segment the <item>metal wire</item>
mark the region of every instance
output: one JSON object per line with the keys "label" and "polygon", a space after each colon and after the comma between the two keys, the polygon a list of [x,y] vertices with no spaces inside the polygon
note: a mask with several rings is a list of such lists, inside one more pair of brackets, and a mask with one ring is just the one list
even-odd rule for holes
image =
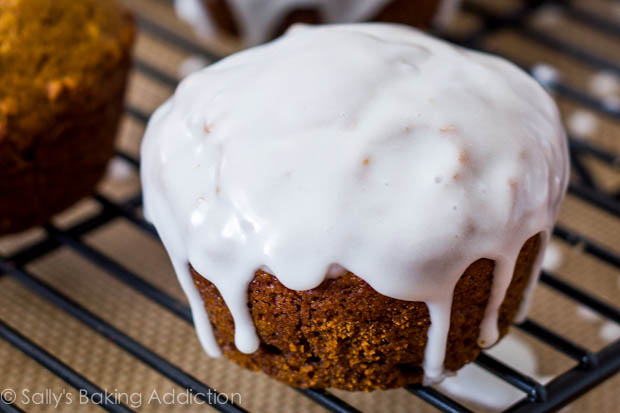
{"label": "metal wire", "polygon": [[37,345],[0,320],[0,337],[1,337],[19,349],[25,354],[41,364],[51,372],[71,385],[80,390],[82,394],[87,395],[96,404],[100,405],[110,412],[121,413],[130,413],[133,411],[113,398],[108,397],[105,391],[101,389],[73,370],[49,353]]}
{"label": "metal wire", "polygon": [[[205,397],[218,394],[214,390],[131,338],[26,270],[27,264],[62,246],[68,247],[115,278],[186,322],[193,322],[187,306],[95,248],[84,242],[82,237],[116,219],[124,219],[148,235],[157,238],[156,230],[136,212],[142,203],[140,193],[122,203],[116,203],[99,194],[94,196],[100,207],[100,211],[64,230],[49,224],[44,226],[46,237],[6,257],[0,257],[0,275],[10,275],[31,290],[164,376],[187,389],[221,412],[245,412],[242,408],[230,402],[221,403],[217,397]],[[620,371],[620,339],[595,353],[585,349],[535,321],[529,319],[516,327],[574,360],[577,365],[544,385],[484,353],[476,360],[477,364],[524,393],[524,398],[509,408],[506,412],[544,412],[559,409],[613,374]],[[498,15],[477,4],[465,2],[464,9],[480,17],[484,23],[480,29],[463,39],[449,39],[470,47],[480,48],[485,36],[501,28],[510,27],[539,44],[553,49],[593,67],[619,73],[619,66],[608,60],[529,27],[525,20],[542,5],[552,3],[559,5],[573,19],[613,37],[620,37],[620,27],[567,1],[558,0],[550,1],[537,0],[526,2],[522,8],[509,15]],[[600,191],[583,158],[592,157],[612,167],[618,167],[620,156],[588,142],[569,136],[571,155],[578,182],[571,182],[570,193],[599,208],[620,218],[620,202],[611,195]],[[78,390],[83,391],[96,402],[104,391],[0,320],[0,337]],[[554,274],[542,272],[540,281],[561,294],[590,308],[604,317],[620,324],[620,309],[576,287]],[[142,30],[170,45],[214,61],[223,57],[140,15],[137,20]],[[620,269],[620,255],[576,232],[559,225],[554,230],[554,237],[572,246],[580,246],[583,252]],[[615,120],[620,120],[620,110],[606,106],[593,97],[556,80],[550,87],[559,95]],[[406,386],[407,391],[444,412],[466,413],[470,410],[437,390],[419,385]],[[347,413],[360,411],[327,391],[312,389],[297,389],[300,393],[332,412]],[[138,60],[133,68],[167,87],[176,87],[177,79],[146,62]],[[113,400],[104,399],[100,406],[110,412],[132,412],[129,408]],[[131,106],[126,108],[126,114],[144,125],[151,115]],[[7,400],[0,398],[0,412],[19,412],[23,411]],[[135,168],[139,168],[139,159],[120,151],[117,156]]]}
{"label": "metal wire", "polygon": [[0,396],[0,412],[5,413],[21,413],[24,411],[23,410],[16,406],[10,401],[6,400],[4,397]]}

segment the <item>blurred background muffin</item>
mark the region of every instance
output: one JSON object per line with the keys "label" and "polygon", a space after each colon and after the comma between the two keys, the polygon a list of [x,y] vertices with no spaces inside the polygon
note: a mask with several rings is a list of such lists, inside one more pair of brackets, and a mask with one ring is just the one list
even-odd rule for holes
{"label": "blurred background muffin", "polygon": [[433,24],[442,25],[450,19],[461,0],[284,0],[175,0],[175,8],[178,16],[192,25],[198,34],[204,37],[219,37],[236,39],[246,46],[258,44],[274,38],[283,33],[287,28],[296,23],[316,24],[370,21],[394,22],[428,29]]}
{"label": "blurred background muffin", "polygon": [[0,0],[0,118],[0,234],[15,232],[43,223],[51,217],[92,192],[114,152],[115,133],[121,113],[135,26],[130,15],[115,1],[80,0]]}

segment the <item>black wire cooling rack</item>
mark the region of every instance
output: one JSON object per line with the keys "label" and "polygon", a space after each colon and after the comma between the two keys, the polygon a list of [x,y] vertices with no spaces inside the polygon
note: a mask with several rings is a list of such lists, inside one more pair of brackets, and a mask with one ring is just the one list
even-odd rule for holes
{"label": "black wire cooling rack", "polygon": [[[26,270],[28,263],[64,246],[73,250],[111,275],[188,323],[193,323],[188,307],[96,249],[81,241],[82,237],[115,219],[122,218],[154,237],[157,232],[140,216],[141,196],[137,195],[126,202],[116,203],[102,195],[93,196],[101,207],[99,212],[63,230],[51,224],[45,226],[45,238],[8,256],[0,256],[0,274],[13,277],[26,287],[95,331],[170,380],[195,394],[221,412],[246,412],[242,407],[207,395],[218,395],[215,390],[141,344]],[[591,352],[535,321],[529,319],[516,327],[575,361],[576,365],[544,385],[484,353],[476,360],[477,364],[524,393],[524,398],[509,408],[505,412],[545,412],[558,410],[620,370],[620,339],[595,352]],[[502,28],[510,28],[544,46],[594,68],[620,74],[620,65],[529,26],[525,22],[541,6],[551,4],[561,8],[566,15],[616,40],[620,39],[620,26],[569,1],[533,1],[525,2],[517,11],[503,15],[474,3],[465,2],[464,9],[482,20],[481,28],[463,38],[449,38],[453,42],[480,49],[486,36]],[[596,207],[620,218],[620,194],[603,192],[583,160],[590,156],[610,166],[620,166],[620,156],[584,141],[569,136],[574,178],[569,187],[570,193]],[[130,408],[117,401],[101,397],[103,390],[0,319],[0,337],[8,342],[99,405],[109,412],[132,412]],[[543,270],[540,281],[559,293],[591,309],[606,318],[620,324],[620,309],[572,285],[557,275]],[[170,45],[213,61],[223,57],[143,16],[137,16],[140,29]],[[572,246],[581,245],[582,251],[620,269],[620,255],[576,232],[562,226],[555,226],[554,237]],[[620,110],[605,105],[595,98],[558,80],[553,80],[548,85],[557,95],[577,103],[615,121],[620,121]],[[472,411],[433,388],[416,385],[405,389],[443,412],[468,412]],[[331,412],[356,412],[360,411],[327,391],[297,389],[301,393]],[[135,64],[135,69],[168,86],[175,86],[178,80],[139,59]],[[150,116],[134,107],[127,107],[127,114],[145,124]],[[19,412],[24,411],[0,396],[0,412]],[[119,152],[118,156],[137,170],[140,161],[125,152]]]}

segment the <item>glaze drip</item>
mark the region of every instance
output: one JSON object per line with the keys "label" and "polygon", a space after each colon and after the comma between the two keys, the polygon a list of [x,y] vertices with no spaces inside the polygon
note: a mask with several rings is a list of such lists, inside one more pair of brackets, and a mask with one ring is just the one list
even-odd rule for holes
{"label": "glaze drip", "polygon": [[[157,228],[190,302],[200,340],[210,355],[220,355],[205,310],[188,271],[188,263],[217,287],[235,319],[235,344],[241,352],[252,353],[260,345],[247,305],[247,287],[259,267],[276,276],[285,287],[295,290],[310,289],[348,269],[381,294],[397,299],[426,302],[431,318],[424,363],[427,384],[442,378],[453,291],[464,269],[481,257],[496,260],[492,291],[481,327],[480,343],[488,347],[498,339],[497,317],[521,247],[529,237],[542,232],[545,244],[567,185],[568,159],[566,140],[554,102],[532,78],[503,59],[459,48],[406,27],[386,24],[358,24],[296,29],[275,42],[233,55],[183,80],[172,98],[151,117],[142,146],[142,177],[146,213]],[[532,276],[527,290],[531,292],[536,276]]]}

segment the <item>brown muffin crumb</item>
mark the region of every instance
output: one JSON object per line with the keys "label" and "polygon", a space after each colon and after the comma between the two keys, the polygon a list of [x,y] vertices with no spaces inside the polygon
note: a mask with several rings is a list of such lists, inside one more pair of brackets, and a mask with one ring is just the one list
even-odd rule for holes
{"label": "brown muffin crumb", "polygon": [[240,36],[241,33],[236,20],[231,10],[227,0],[201,0],[206,10],[213,16],[213,20],[216,24],[219,30],[224,33],[231,36]]}
{"label": "brown muffin crumb", "polygon": [[[217,288],[190,267],[196,285],[203,299],[218,342],[227,357],[248,369],[261,370],[279,380],[296,387],[337,388],[348,390],[368,390],[394,388],[421,382],[423,375],[422,366],[430,319],[425,303],[397,300],[379,294],[360,278],[351,273],[324,281],[319,287],[305,291],[296,291],[286,288],[273,276],[261,270],[257,271],[248,288],[248,305],[261,342],[258,350],[250,355],[239,352],[234,346],[234,322]],[[476,358],[480,352],[477,342],[479,328],[491,290],[494,262],[488,259],[479,259],[468,267],[457,284],[454,294],[445,363],[446,369],[455,371]],[[520,253],[512,280],[499,314],[499,328],[502,336],[506,333],[518,309],[540,246],[540,236],[535,235],[525,243]]]}
{"label": "brown muffin crumb", "polygon": [[130,64],[130,54],[134,33],[133,18],[114,0],[101,1],[95,0],[0,0],[0,131],[0,233],[15,232],[44,222],[52,216],[92,192],[113,153],[116,128],[121,115],[126,79]]}

